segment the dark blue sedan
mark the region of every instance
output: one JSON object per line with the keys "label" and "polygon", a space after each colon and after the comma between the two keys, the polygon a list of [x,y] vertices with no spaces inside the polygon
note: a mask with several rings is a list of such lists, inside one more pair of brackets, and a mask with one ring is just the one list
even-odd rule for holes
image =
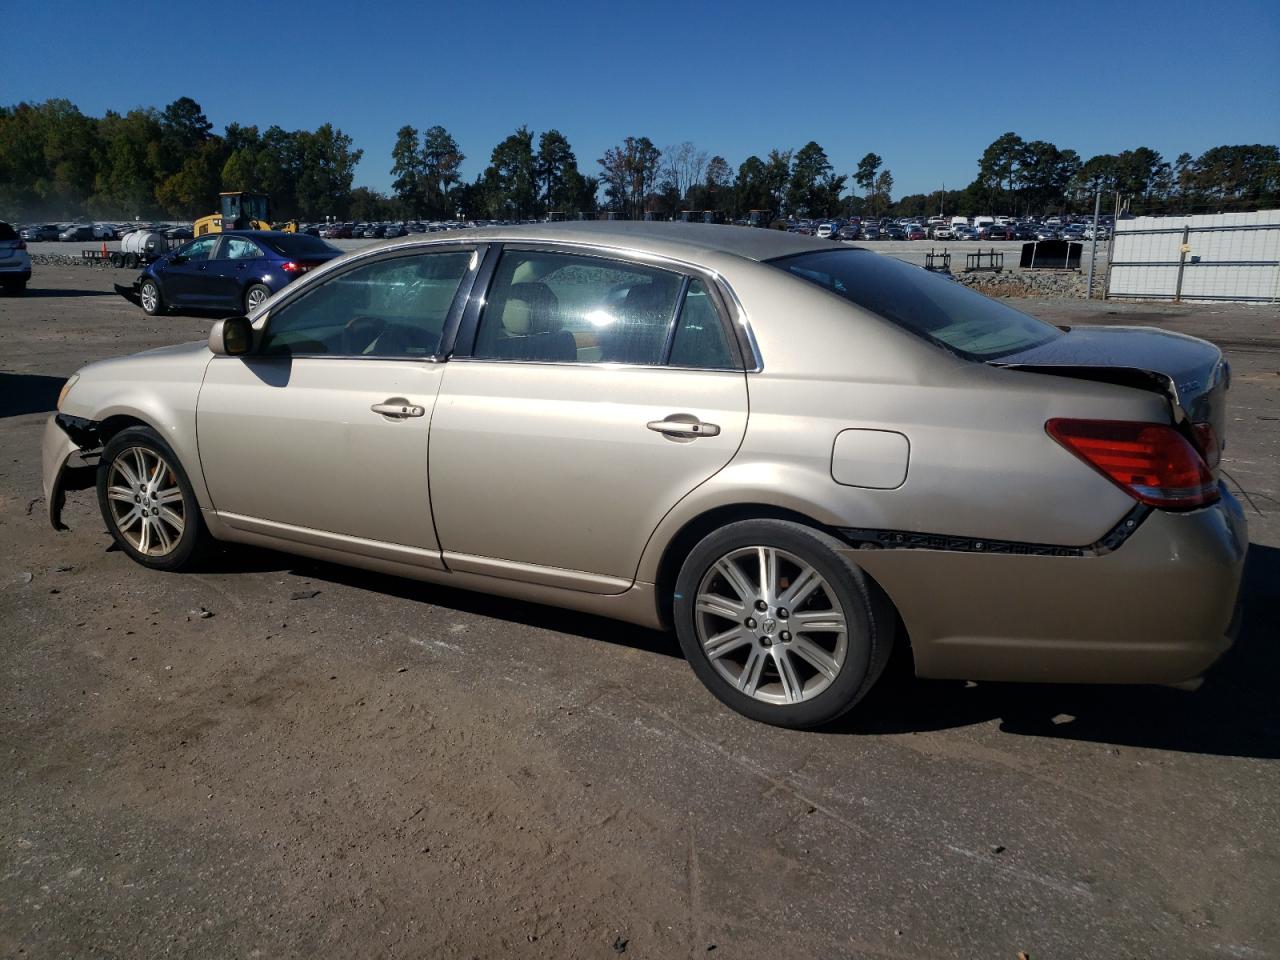
{"label": "dark blue sedan", "polygon": [[230,231],[197,238],[145,267],[135,284],[136,298],[148,315],[160,314],[171,308],[210,310],[232,315],[247,314],[298,276],[341,255],[341,251],[320,239],[306,234],[271,231]]}

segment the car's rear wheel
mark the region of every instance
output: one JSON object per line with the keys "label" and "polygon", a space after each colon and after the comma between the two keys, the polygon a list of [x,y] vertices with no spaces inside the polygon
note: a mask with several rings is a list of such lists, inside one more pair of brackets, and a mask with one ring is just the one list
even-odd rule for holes
{"label": "car's rear wheel", "polygon": [[887,662],[893,644],[894,616],[882,591],[837,551],[841,544],[825,534],[799,524],[777,520],[749,520],[728,525],[707,536],[690,553],[677,577],[673,613],[681,645],[696,674],[720,700],[748,717],[779,726],[806,728],[829,722],[851,709],[875,683]]}
{"label": "car's rear wheel", "polygon": [[162,314],[165,308],[158,284],[153,280],[149,278],[143,280],[139,288],[139,294],[141,305],[146,314],[153,316]]}
{"label": "car's rear wheel", "polygon": [[97,477],[98,500],[103,517],[114,540],[136,562],[154,569],[177,570],[188,566],[198,557],[209,541],[190,482],[172,449],[149,427],[130,427],[117,434],[106,444],[99,462]]}
{"label": "car's rear wheel", "polygon": [[137,268],[139,261],[138,254],[130,252],[124,255],[123,262],[123,266],[128,269],[133,269]]}
{"label": "car's rear wheel", "polygon": [[271,296],[271,292],[269,288],[261,284],[253,284],[246,291],[244,297],[244,306],[246,315],[251,313]]}

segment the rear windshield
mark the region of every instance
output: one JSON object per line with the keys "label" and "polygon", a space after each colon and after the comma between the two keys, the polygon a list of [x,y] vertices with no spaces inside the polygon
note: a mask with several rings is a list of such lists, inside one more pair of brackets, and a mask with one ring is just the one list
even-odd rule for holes
{"label": "rear windshield", "polygon": [[959,283],[888,256],[857,250],[833,250],[787,257],[772,261],[773,265],[820,286],[922,338],[969,359],[988,360],[1035,347],[1061,336],[1062,330],[973,291]]}
{"label": "rear windshield", "polygon": [[322,256],[335,256],[341,251],[319,238],[311,235],[298,233],[267,237],[258,237],[263,243],[279,254],[291,257]]}
{"label": "rear windshield", "polygon": [[0,222],[0,241],[9,241],[18,239],[14,229],[11,225],[5,222]]}

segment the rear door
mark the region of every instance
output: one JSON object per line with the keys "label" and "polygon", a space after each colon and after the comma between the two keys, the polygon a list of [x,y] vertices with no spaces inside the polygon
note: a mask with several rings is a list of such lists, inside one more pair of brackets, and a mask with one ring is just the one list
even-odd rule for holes
{"label": "rear door", "polygon": [[431,430],[431,489],[444,561],[453,569],[601,593],[620,593],[632,584],[643,547],[663,516],[683,497],[726,465],[739,447],[747,421],[747,388],[741,353],[709,279],[672,268],[558,249],[508,247],[501,255],[485,297],[473,297],[454,356],[446,366]]}
{"label": "rear door", "polygon": [[239,236],[224,236],[223,243],[216,248],[214,258],[209,262],[207,275],[210,289],[211,305],[238,313],[247,313],[243,299],[243,293],[261,266],[265,254],[251,238]]}

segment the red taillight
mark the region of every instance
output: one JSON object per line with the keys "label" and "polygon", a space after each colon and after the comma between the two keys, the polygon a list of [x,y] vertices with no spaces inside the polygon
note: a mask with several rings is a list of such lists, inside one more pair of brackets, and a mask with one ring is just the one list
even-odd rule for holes
{"label": "red taillight", "polygon": [[281,264],[281,270],[290,274],[302,272],[303,268],[299,266],[296,262],[289,261]]}
{"label": "red taillight", "polygon": [[1118,421],[1051,419],[1046,424],[1046,431],[1058,442],[1140,502],[1159,507],[1187,509],[1207,505],[1218,500],[1217,484],[1204,458],[1183,436],[1170,426],[1164,424]]}

